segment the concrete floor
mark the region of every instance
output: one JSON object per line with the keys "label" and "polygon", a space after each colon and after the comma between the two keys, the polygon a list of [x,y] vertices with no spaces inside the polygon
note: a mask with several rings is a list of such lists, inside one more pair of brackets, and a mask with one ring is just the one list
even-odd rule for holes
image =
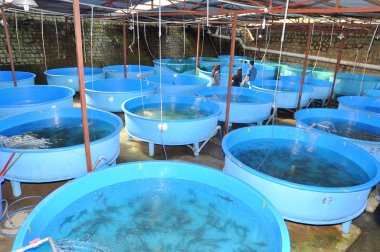
{"label": "concrete floor", "polygon": [[[333,226],[316,226],[304,225],[287,222],[287,224],[290,234],[293,251],[348,251],[353,252],[357,251],[364,252],[380,251],[380,213],[380,209],[376,209],[375,213],[365,213],[355,220],[350,235],[342,235],[339,225]],[[188,147],[182,146],[173,147],[168,145],[166,149],[168,160],[177,160],[195,163],[212,167],[221,170],[224,164],[224,156],[220,146],[220,141],[221,137],[217,135],[205,147],[198,158],[194,157],[192,152]],[[154,158],[148,157],[148,144],[140,141],[128,141],[124,128],[121,133],[120,144],[121,152],[117,162],[119,163],[143,160],[165,160],[165,155],[161,146],[156,145]],[[22,184],[23,196],[32,195],[36,195],[45,196],[60,186],[66,183],[66,180],[61,182],[41,184]],[[0,252],[11,251],[11,247],[13,242],[13,238],[5,238],[0,236]],[[11,202],[15,200],[11,192],[10,183],[7,181],[2,184],[3,192],[3,198]],[[288,119],[277,120],[277,124],[294,124],[295,121]],[[124,117],[120,112],[118,115],[122,118]]]}

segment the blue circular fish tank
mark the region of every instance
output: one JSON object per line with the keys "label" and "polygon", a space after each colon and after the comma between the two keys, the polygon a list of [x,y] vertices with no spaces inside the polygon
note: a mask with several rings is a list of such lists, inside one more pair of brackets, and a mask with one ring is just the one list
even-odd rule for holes
{"label": "blue circular fish tank", "polygon": [[354,143],[372,155],[380,162],[380,117],[377,115],[369,115],[361,112],[338,109],[310,109],[299,111],[295,114],[296,123],[298,127],[309,128],[336,135],[345,140]]}
{"label": "blue circular fish tank", "polygon": [[[297,108],[300,89],[300,85],[292,82],[285,81],[269,80],[263,80],[259,81],[250,82],[250,87],[256,90],[273,95],[276,98],[275,105],[276,108],[284,108],[288,109]],[[311,99],[311,94],[313,90],[310,86],[304,85],[303,87],[302,96],[300,104],[300,107],[307,107]]]}
{"label": "blue circular fish tank", "polygon": [[266,196],[279,211],[283,218],[295,222],[318,225],[327,225],[343,223],[342,232],[348,233],[352,219],[361,214],[366,207],[369,194],[372,187],[380,180],[380,165],[364,150],[344,139],[331,135],[311,130],[286,126],[252,126],[234,130],[223,138],[222,145],[225,156],[224,172],[234,176],[246,182]]}
{"label": "blue circular fish tank", "polygon": [[[5,178],[12,182],[13,190],[15,195],[21,195],[21,190],[19,182],[36,183],[41,183],[65,180],[85,175],[87,171],[85,150],[83,136],[82,116],[80,108],[55,108],[28,112],[3,119],[0,128],[0,163],[5,164],[12,153],[23,153],[19,159],[14,164],[10,170],[5,174]],[[121,119],[117,116],[101,110],[88,109],[88,117],[91,153],[91,157],[94,162],[98,160],[98,164],[96,168],[106,167],[114,164],[119,154],[119,134],[123,125]]]}
{"label": "blue circular fish tank", "polygon": [[[48,84],[49,85],[64,86],[69,87],[73,89],[78,92],[79,90],[78,70],[75,66],[70,68],[65,68],[49,69],[44,72],[46,76]],[[93,80],[101,79],[105,78],[104,74],[103,69],[99,68],[92,68],[84,67],[84,80],[85,82]]]}
{"label": "blue circular fish tank", "polygon": [[205,87],[209,84],[209,80],[205,78],[193,75],[183,74],[166,74],[161,76],[159,75],[150,76],[146,79],[147,83],[152,85],[156,85],[157,89],[157,93],[160,93],[160,88],[162,88],[162,94],[167,95],[196,95],[197,90],[201,88]]}
{"label": "blue circular fish tank", "polygon": [[[338,96],[348,96],[363,95],[366,90],[370,90],[378,88],[380,83],[380,76],[375,76],[358,74],[342,73],[338,73],[336,77],[335,87],[334,90],[334,94]],[[334,76],[331,76],[329,80],[330,82],[334,82],[333,81]]]}
{"label": "blue circular fish tank", "polygon": [[[306,76],[305,75],[304,84],[308,85],[313,88],[311,95],[311,99],[319,99],[323,101],[325,101],[329,98],[331,91],[332,86],[332,82],[327,81]],[[281,76],[281,80],[283,81],[294,82],[298,84],[300,84],[302,77],[303,76]]]}
{"label": "blue circular fish tank", "polygon": [[132,79],[98,79],[100,80],[90,81],[85,83],[86,91],[86,98],[87,106],[112,112],[122,112],[121,106],[124,101],[128,99],[144,95],[154,94],[156,87],[154,83],[148,83],[144,80]]}
{"label": "blue circular fish tank", "polygon": [[[127,65],[127,78],[130,79],[145,79],[149,76],[155,74],[155,70],[154,67],[142,65]],[[113,78],[119,79],[124,78],[124,65],[113,65],[111,66],[107,66],[103,68],[104,74],[105,72],[105,77],[106,79]]]}
{"label": "blue circular fish tank", "polygon": [[75,91],[72,89],[67,87],[39,85],[35,86],[32,86],[25,86],[5,88],[0,88],[0,119],[18,114],[35,110],[39,110],[43,109],[63,107],[73,107],[73,96],[75,95]]}
{"label": "blue circular fish tank", "polygon": [[371,97],[355,96],[344,96],[338,98],[339,106],[338,108],[341,109],[354,111],[358,111],[364,113],[368,115],[376,116],[380,117],[380,99],[378,98]]}
{"label": "blue circular fish tank", "polygon": [[161,66],[161,73],[162,75],[169,74],[194,74],[195,72],[195,68],[196,64],[194,60],[190,59],[161,59],[161,65],[160,63],[160,59],[156,59],[152,62],[154,62],[154,68],[156,73],[159,74],[160,72],[160,64]]}
{"label": "blue circular fish tank", "polygon": [[[225,60],[219,58],[213,57],[199,57],[199,69],[201,70],[208,71],[212,71],[212,70],[216,64],[219,64],[221,67],[229,65],[224,61]],[[194,62],[196,61],[196,57],[192,57],[188,59],[190,59],[194,61]]]}
{"label": "blue circular fish tank", "polygon": [[199,142],[207,140],[213,136],[218,128],[218,118],[221,111],[219,107],[216,103],[194,96],[167,96],[152,95],[148,96],[133,98],[124,102],[122,106],[125,116],[125,129],[130,136],[149,143],[149,155],[154,156],[154,144],[167,145],[183,145],[194,144],[194,155],[199,156]]}
{"label": "blue circular fish tank", "polygon": [[[231,96],[229,116],[229,123],[261,123],[270,117],[274,98],[273,96],[265,93],[250,89],[241,87],[231,87]],[[197,94],[215,102],[221,107],[221,112],[219,116],[219,121],[225,121],[226,115],[226,108],[228,87],[208,87],[199,90]]]}
{"label": "blue circular fish tank", "polygon": [[[305,72],[305,76],[312,77],[312,78],[324,80],[329,81],[329,80],[332,75],[332,78],[334,74],[332,71],[320,68],[308,67],[307,67]],[[284,65],[281,69],[281,76],[302,76],[303,68],[303,66],[289,65]]]}
{"label": "blue circular fish tank", "polygon": [[[36,75],[34,73],[18,71],[15,71],[16,79],[17,86],[27,86],[34,85],[35,83],[35,79]],[[12,71],[0,71],[0,88],[14,87],[14,83],[13,78]]]}
{"label": "blue circular fish tank", "polygon": [[[93,173],[66,184],[53,192],[34,208],[21,227],[13,244],[13,251],[26,246],[32,240],[49,236],[53,239],[56,251],[75,251],[153,251],[160,247],[164,251],[227,251],[267,251],[290,252],[289,234],[284,221],[278,212],[268,200],[252,187],[234,178],[214,169],[190,163],[163,161],[149,161],[120,164],[112,168]],[[51,250],[51,246],[47,242],[32,250],[36,252]]]}
{"label": "blue circular fish tank", "polygon": [[373,89],[369,90],[365,90],[364,92],[365,96],[371,97],[380,98],[380,90],[378,89]]}
{"label": "blue circular fish tank", "polygon": [[[244,56],[234,55],[234,59],[233,63],[234,65],[238,65],[242,63],[247,60],[248,60],[252,59],[246,56]],[[229,65],[230,63],[230,55],[219,55],[218,58],[219,58],[225,62],[225,63]]]}

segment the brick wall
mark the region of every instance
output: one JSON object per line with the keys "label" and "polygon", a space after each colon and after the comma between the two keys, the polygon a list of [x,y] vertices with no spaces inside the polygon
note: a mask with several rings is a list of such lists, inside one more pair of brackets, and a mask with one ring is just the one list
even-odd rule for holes
{"label": "brick wall", "polygon": [[[43,73],[45,70],[42,41],[41,16],[32,14],[25,15],[21,14],[17,14],[18,32],[18,41],[15,26],[15,15],[12,13],[7,13],[7,19],[9,26],[9,30],[16,70],[33,72],[37,74],[36,83],[47,83]],[[73,22],[72,18],[65,19],[64,17],[52,17],[44,16],[44,37],[47,65],[48,69],[63,67],[69,67],[76,66],[76,61],[75,40]],[[117,64],[123,64],[122,26],[122,22],[118,21],[100,20],[94,20],[93,31],[93,62],[95,67],[100,67]],[[183,26],[162,25],[162,58],[172,58],[193,57],[196,53],[196,47],[197,27],[186,26],[186,38],[185,42],[186,52],[183,56]],[[154,24],[152,25],[146,25],[146,32],[144,37],[144,27],[141,23],[139,27],[140,33],[140,61],[142,65],[153,65],[153,57],[159,58],[159,51],[158,26]],[[135,26],[135,42],[133,45],[133,31],[128,28],[127,39],[127,47],[132,46],[127,49],[127,60],[128,64],[138,64],[138,60],[137,26]],[[9,70],[10,66],[5,37],[4,28],[0,25],[0,70]],[[90,34],[90,20],[88,19],[83,22],[84,32],[85,36],[83,41],[85,46],[86,58],[85,66],[90,66],[91,51]],[[216,54],[211,44],[209,35],[205,33],[203,48],[203,56],[215,56]],[[56,23],[58,32],[56,30]]]}
{"label": "brick wall", "polygon": [[[368,48],[372,38],[373,29],[367,30],[362,29],[358,35],[354,30],[347,33],[347,37],[343,49],[342,60],[346,60],[361,63],[365,63]],[[316,28],[313,33],[310,49],[310,54],[315,56],[319,53],[319,57],[326,57],[336,59],[340,41],[335,33],[331,38],[331,33],[322,32]],[[283,45],[283,51],[304,54],[306,47],[307,31],[288,31],[286,33]],[[263,58],[265,49],[266,41],[269,41],[267,49],[280,50],[281,31],[272,31],[267,35],[257,41],[257,45],[260,49],[260,52],[246,50],[245,54],[252,57],[255,56],[258,60]],[[369,64],[380,65],[380,39],[375,39],[372,46],[367,62]],[[308,66],[314,66],[327,69],[334,70],[336,64],[312,60],[308,60]],[[282,55],[282,61],[292,64],[299,65],[303,64],[304,59]],[[222,38],[222,54],[229,54],[230,46],[230,41]],[[280,55],[268,53],[264,57],[269,60],[277,61]],[[341,71],[346,72],[351,72],[354,70],[352,66],[341,65]],[[236,43],[236,50],[234,54],[243,55],[243,49],[240,45],[240,43]],[[380,75],[379,70],[371,70],[367,69],[365,74]],[[244,30],[237,30],[237,36],[244,40]],[[256,46],[256,41],[250,41],[247,35],[247,46]],[[222,34],[230,36],[231,29],[222,29]],[[355,73],[362,74],[363,68],[355,67]],[[219,38],[214,37],[214,42],[219,45]],[[256,34],[255,30],[250,30],[254,38]]]}

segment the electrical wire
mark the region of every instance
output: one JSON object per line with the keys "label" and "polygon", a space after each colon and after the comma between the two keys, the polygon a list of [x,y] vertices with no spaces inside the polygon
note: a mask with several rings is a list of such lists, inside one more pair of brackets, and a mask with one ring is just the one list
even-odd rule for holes
{"label": "electrical wire", "polygon": [[44,34],[44,25],[43,12],[41,12],[41,33],[42,43],[43,51],[44,61],[45,69],[47,72],[47,64],[46,53],[45,49]]}
{"label": "electrical wire", "polygon": [[[17,230],[21,227],[19,226],[14,226],[11,217],[23,211],[27,211],[33,209],[36,205],[34,204],[21,207],[11,211],[9,210],[13,207],[18,203],[28,199],[41,199],[44,197],[40,196],[27,196],[18,199],[13,202],[9,204],[7,200],[3,199],[1,203],[2,204],[4,203],[5,206],[0,216],[0,224],[2,231],[0,231],[0,236],[11,238],[15,237],[17,235],[15,234],[9,233],[5,230],[8,230],[9,232]],[[12,227],[9,227],[4,224],[8,220]]]}

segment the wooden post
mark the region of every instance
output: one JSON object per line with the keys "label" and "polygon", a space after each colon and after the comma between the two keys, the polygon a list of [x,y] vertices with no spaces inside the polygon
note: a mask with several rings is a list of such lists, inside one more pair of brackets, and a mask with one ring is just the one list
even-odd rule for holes
{"label": "wooden post", "polygon": [[234,13],[232,25],[231,43],[230,56],[229,74],[228,81],[228,89],[226,105],[226,113],[224,129],[224,135],[228,133],[229,125],[229,113],[230,109],[231,93],[232,79],[233,69],[234,55],[235,49],[236,29],[237,19],[237,15],[238,14]]}
{"label": "wooden post", "polygon": [[200,41],[200,23],[198,23],[197,38],[196,56],[196,74],[198,73],[199,61],[199,57]]}
{"label": "wooden post", "polygon": [[126,26],[126,22],[124,18],[123,21],[123,57],[124,73],[124,78],[127,78],[127,37]]}
{"label": "wooden post", "polygon": [[75,33],[76,49],[77,63],[80,94],[80,99],[82,114],[82,118],[83,130],[85,150],[87,167],[87,172],[91,172],[92,170],[91,154],[90,149],[90,143],[88,123],[88,118],[86,104],[86,100],[84,82],[84,70],[83,59],[82,40],[80,12],[79,0],[73,0],[74,24]]}
{"label": "wooden post", "polygon": [[330,105],[333,99],[334,91],[336,80],[337,74],[339,70],[340,66],[340,64],[342,57],[343,47],[345,42],[345,38],[342,38],[340,42],[340,44],[337,56],[337,60],[334,72],[334,76],[332,85],[331,92],[329,97],[328,104]]}
{"label": "wooden post", "polygon": [[300,109],[300,105],[302,97],[303,88],[305,79],[306,70],[307,68],[308,58],[310,50],[311,36],[312,30],[312,26],[310,23],[308,26],[308,34],[304,60],[303,67],[302,75],[300,85],[300,89],[298,98],[297,109],[298,110]]}
{"label": "wooden post", "polygon": [[11,68],[13,81],[14,85],[14,87],[17,87],[17,81],[15,72],[13,56],[11,47],[9,33],[8,28],[8,24],[6,20],[6,16],[3,8],[1,8],[1,13],[4,26],[5,34],[7,45],[8,53],[10,61]]}

